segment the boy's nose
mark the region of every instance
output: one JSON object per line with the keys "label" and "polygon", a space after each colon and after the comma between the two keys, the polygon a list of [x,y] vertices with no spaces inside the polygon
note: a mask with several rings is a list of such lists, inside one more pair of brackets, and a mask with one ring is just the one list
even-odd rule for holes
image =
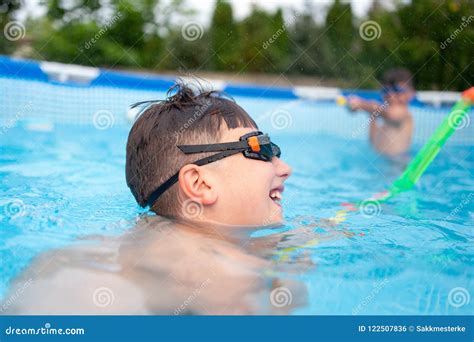
{"label": "boy's nose", "polygon": [[276,168],[277,177],[278,176],[287,179],[292,173],[292,169],[289,165],[279,158],[278,157],[274,157],[272,160]]}

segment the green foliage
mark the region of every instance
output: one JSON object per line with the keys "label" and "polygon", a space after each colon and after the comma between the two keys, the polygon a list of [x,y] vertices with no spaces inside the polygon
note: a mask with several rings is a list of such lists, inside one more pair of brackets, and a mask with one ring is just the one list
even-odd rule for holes
{"label": "green foliage", "polygon": [[239,36],[236,25],[233,18],[232,8],[230,4],[221,0],[218,0],[213,14],[211,26],[209,31],[210,35],[210,46],[212,50],[212,67],[216,70],[234,70],[238,62],[238,58],[239,48],[238,44],[239,40]]}
{"label": "green foliage", "polygon": [[270,37],[273,41],[272,45],[266,50],[269,54],[268,59],[272,61],[278,71],[282,72],[286,71],[290,53],[289,46],[289,40],[288,29],[287,25],[284,20],[282,10],[279,8],[275,14],[272,18],[272,29],[273,35]]}
{"label": "green foliage", "polygon": [[[20,0],[0,0],[0,32],[4,34],[5,27],[13,18],[14,13],[19,9],[21,4]],[[15,50],[15,46],[12,42],[7,39],[3,39],[1,36],[0,43],[0,54],[4,54],[11,53]]]}
{"label": "green foliage", "polygon": [[273,25],[271,16],[266,12],[259,8],[254,6],[250,15],[239,23],[239,27],[241,38],[239,46],[240,61],[239,70],[246,70],[254,72],[277,72],[273,57],[273,52],[275,48],[269,40],[275,32],[273,30]]}
{"label": "green foliage", "polygon": [[189,41],[183,38],[181,30],[171,31],[168,37],[166,51],[165,55],[159,67],[160,69],[171,70],[178,70],[184,72],[191,70],[202,70],[207,68],[207,63],[211,62],[209,56],[210,55],[209,48],[209,35],[205,34],[199,39]]}
{"label": "green foliage", "polygon": [[308,2],[303,14],[294,13],[292,17],[298,19],[289,29],[289,33],[291,37],[290,61],[289,70],[292,74],[321,75],[323,74],[322,66],[322,53],[325,49],[322,47],[321,42],[322,31],[316,24],[313,18],[309,13],[313,10]]}
{"label": "green foliage", "polygon": [[[341,4],[340,0],[336,0],[329,10],[326,18],[325,29],[325,33],[322,39],[328,47],[324,56],[325,63],[331,66],[325,70],[325,74],[334,78],[345,78],[356,79],[361,69],[356,60],[352,51],[354,34],[353,17],[350,3]],[[353,66],[356,62],[356,67]]]}
{"label": "green foliage", "polygon": [[[474,67],[472,63],[472,52],[474,40],[474,3],[470,1],[461,2],[452,0],[439,3],[432,1],[415,1],[410,5],[402,8],[397,12],[400,19],[400,37],[410,37],[411,32],[417,32],[416,36],[411,37],[400,49],[400,54],[408,68],[417,73],[417,78],[419,87],[441,89],[452,87],[462,89],[472,85]],[[451,35],[456,37],[449,42]],[[432,13],[428,18],[427,13]]]}
{"label": "green foliage", "polygon": [[[205,70],[303,75],[312,75],[354,87],[379,87],[378,79],[387,68],[403,66],[412,70],[416,87],[424,89],[461,90],[472,85],[474,78],[474,64],[472,58],[474,35],[474,2],[470,0],[428,0],[394,1],[395,7],[388,10],[384,1],[376,0],[365,18],[353,17],[350,1],[336,0],[328,7],[324,22],[318,24],[312,15],[322,7],[308,0],[301,12],[285,12],[280,9],[270,12],[254,6],[247,17],[239,21],[235,19],[231,4],[225,0],[216,0],[214,11],[208,28],[202,27],[196,39],[185,39],[184,26],[195,21],[184,0],[161,1],[157,0],[44,0],[40,3],[47,9],[44,17],[26,20],[26,38],[17,40],[0,40],[0,53],[14,54],[26,57],[87,65],[141,69],[194,71]],[[6,25],[15,19],[22,1],[0,0],[0,27],[3,31]],[[370,21],[378,26],[375,38],[364,39],[360,31]]]}
{"label": "green foliage", "polygon": [[142,48],[144,44],[144,27],[145,21],[142,13],[133,4],[133,2],[119,1],[114,17],[110,21],[114,21],[108,31],[108,37],[119,45],[126,49],[131,48]]}

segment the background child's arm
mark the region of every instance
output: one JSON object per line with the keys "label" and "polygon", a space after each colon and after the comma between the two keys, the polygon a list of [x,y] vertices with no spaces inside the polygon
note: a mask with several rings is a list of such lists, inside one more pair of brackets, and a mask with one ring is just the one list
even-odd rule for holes
{"label": "background child's arm", "polygon": [[376,101],[368,101],[356,96],[350,96],[348,99],[348,105],[351,111],[355,111],[362,110],[367,112],[370,114],[378,112],[382,109],[379,108],[383,107],[383,105]]}
{"label": "background child's arm", "polygon": [[386,122],[390,124],[398,125],[404,120],[410,116],[409,111],[406,105],[396,104],[391,104],[389,105],[385,103],[382,104],[376,101],[371,101],[365,100],[359,97],[353,96],[349,97],[348,104],[349,108],[353,111],[362,110],[367,112],[372,116],[377,117],[379,116],[385,119]]}

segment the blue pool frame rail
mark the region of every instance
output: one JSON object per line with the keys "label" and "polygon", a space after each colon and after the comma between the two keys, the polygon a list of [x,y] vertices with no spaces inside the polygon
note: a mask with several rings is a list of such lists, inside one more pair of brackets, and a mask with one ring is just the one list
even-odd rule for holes
{"label": "blue pool frame rail", "polygon": [[[71,81],[63,82],[59,82],[51,78],[41,67],[43,62],[31,60],[14,59],[8,56],[4,56],[0,55],[0,77],[14,78],[38,81],[53,84],[59,83],[64,86],[95,87],[109,87],[156,91],[166,91],[176,83],[177,77],[165,76],[160,76],[148,74],[136,74],[105,69],[98,69],[98,75],[85,84]],[[248,84],[241,84],[225,83],[221,90],[231,96],[243,96],[259,98],[270,98],[296,100],[303,97],[298,95],[294,88],[287,87],[263,86]],[[371,99],[381,101],[380,91],[371,90],[349,89],[341,89],[333,88],[341,95],[357,95],[367,99]],[[427,106],[424,102],[414,99],[411,104],[415,106]],[[334,99],[325,99],[331,101]]]}

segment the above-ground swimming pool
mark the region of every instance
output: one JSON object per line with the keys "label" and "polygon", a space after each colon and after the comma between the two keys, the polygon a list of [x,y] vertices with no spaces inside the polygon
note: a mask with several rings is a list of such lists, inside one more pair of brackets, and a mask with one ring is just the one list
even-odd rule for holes
{"label": "above-ground swimming pool", "polygon": [[[71,244],[79,237],[89,235],[119,235],[133,227],[135,218],[144,211],[136,203],[125,182],[125,145],[130,125],[125,118],[125,106],[140,100],[164,97],[165,92],[135,91],[125,89],[76,87],[0,77],[0,118],[2,122],[0,137],[0,302],[4,297],[11,280],[30,264],[33,258],[42,252]],[[403,314],[411,315],[472,314],[474,301],[469,299],[474,289],[472,266],[474,262],[473,175],[474,163],[472,125],[458,131],[428,169],[414,190],[403,193],[382,205],[351,213],[333,229],[342,233],[336,238],[325,239],[326,229],[315,227],[322,240],[290,253],[290,259],[300,253],[308,253],[315,267],[287,275],[307,286],[308,302],[293,312],[297,314]],[[282,149],[282,158],[293,167],[293,175],[287,182],[283,203],[288,224],[279,231],[307,225],[334,216],[342,208],[341,203],[363,200],[387,188],[402,172],[407,163],[447,112],[448,108],[413,107],[417,135],[409,156],[392,161],[375,153],[366,139],[367,127],[363,114],[354,116],[332,102],[320,102],[298,99],[280,99],[240,97],[234,99],[255,118],[262,131],[269,132]],[[270,233],[263,228],[256,235]]]}

